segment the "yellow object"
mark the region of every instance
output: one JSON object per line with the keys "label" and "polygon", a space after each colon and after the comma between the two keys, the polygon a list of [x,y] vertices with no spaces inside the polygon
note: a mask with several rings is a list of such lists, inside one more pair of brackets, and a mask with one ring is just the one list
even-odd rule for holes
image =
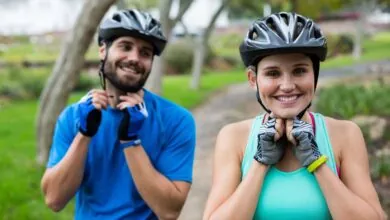
{"label": "yellow object", "polygon": [[307,170],[312,173],[313,172],[320,166],[326,162],[328,158],[329,157],[327,157],[324,155],[321,156],[307,167]]}

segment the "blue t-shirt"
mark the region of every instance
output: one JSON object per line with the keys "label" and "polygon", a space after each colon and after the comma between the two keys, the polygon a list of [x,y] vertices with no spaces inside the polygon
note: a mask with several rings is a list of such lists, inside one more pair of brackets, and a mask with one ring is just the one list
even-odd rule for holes
{"label": "blue t-shirt", "polygon": [[[84,176],[76,197],[75,219],[158,219],[137,191],[123,153],[120,149],[117,131],[122,115],[121,111],[109,107],[108,109],[102,111],[102,120],[98,132],[91,140],[86,160]],[[190,112],[183,108],[146,90],[144,100],[149,116],[144,122],[139,134],[142,145],[156,170],[172,181],[181,181],[192,182],[192,174],[195,144],[195,122]],[[54,134],[52,146],[47,167],[53,167],[64,157],[78,131],[77,126],[79,119],[78,114],[78,104],[73,104],[65,109],[61,114],[57,122]]]}

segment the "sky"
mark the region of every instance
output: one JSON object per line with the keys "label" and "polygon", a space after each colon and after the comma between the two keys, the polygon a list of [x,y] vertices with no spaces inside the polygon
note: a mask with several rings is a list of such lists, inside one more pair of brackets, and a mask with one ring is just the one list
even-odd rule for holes
{"label": "sky", "polygon": [[[0,34],[4,35],[21,34],[37,34],[54,31],[61,31],[68,30],[71,28],[75,21],[84,1],[80,0],[8,0],[10,1],[0,0],[0,29]],[[211,18],[212,14],[220,4],[220,0],[194,0],[194,2],[189,10],[183,19],[187,27],[191,30],[196,30],[207,26],[208,22]],[[223,13],[217,21],[217,26],[223,26],[227,25],[227,14]],[[171,15],[177,13],[177,3],[172,8]],[[111,8],[108,14],[109,14],[116,10],[115,8]]]}

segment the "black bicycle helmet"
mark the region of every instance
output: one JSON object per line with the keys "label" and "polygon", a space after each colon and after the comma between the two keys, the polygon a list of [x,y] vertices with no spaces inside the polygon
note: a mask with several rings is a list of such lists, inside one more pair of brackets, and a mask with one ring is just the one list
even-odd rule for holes
{"label": "black bicycle helmet", "polygon": [[263,57],[274,54],[292,52],[297,52],[316,56],[320,61],[324,61],[326,59],[327,49],[327,43],[326,39],[317,25],[310,19],[296,13],[284,12],[280,12],[254,21],[251,26],[239,48],[241,57],[246,67],[256,64]]}
{"label": "black bicycle helmet", "polygon": [[111,16],[103,21],[99,27],[98,36],[98,44],[101,45],[104,41],[111,42],[117,38],[123,36],[132,36],[141,38],[151,43],[154,47],[156,55],[160,55],[163,51],[165,47],[167,41],[164,35],[162,30],[161,23],[155,19],[148,13],[140,11],[136,9],[132,9],[130,10],[121,10],[115,13]]}

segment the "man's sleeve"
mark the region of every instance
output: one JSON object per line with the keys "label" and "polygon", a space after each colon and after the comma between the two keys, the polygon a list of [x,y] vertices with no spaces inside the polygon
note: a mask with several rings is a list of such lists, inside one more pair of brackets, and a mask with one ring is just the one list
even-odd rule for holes
{"label": "man's sleeve", "polygon": [[47,167],[50,168],[54,166],[61,161],[61,160],[65,155],[73,140],[76,134],[76,130],[74,125],[74,121],[73,112],[74,108],[68,107],[61,113],[58,119],[56,124],[52,141],[52,144],[47,164]]}
{"label": "man's sleeve", "polygon": [[196,140],[196,136],[195,123],[193,118],[190,113],[186,112],[181,118],[175,118],[172,122],[171,131],[166,131],[168,138],[165,146],[156,163],[156,169],[169,179],[169,180],[174,181],[181,181],[192,182],[193,165],[194,159],[194,155]]}

